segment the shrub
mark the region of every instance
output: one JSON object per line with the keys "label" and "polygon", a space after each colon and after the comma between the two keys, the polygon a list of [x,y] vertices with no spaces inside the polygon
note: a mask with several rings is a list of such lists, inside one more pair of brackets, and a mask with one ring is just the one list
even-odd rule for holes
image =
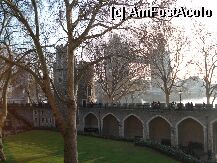
{"label": "shrub", "polygon": [[142,141],[136,142],[136,145],[140,146],[144,146],[149,147],[156,150],[160,151],[160,152],[165,154],[171,157],[172,157],[177,160],[187,163],[202,163],[204,162],[190,155],[185,153],[180,149],[176,147],[170,146],[165,145],[150,141],[151,140],[145,140],[147,141]]}

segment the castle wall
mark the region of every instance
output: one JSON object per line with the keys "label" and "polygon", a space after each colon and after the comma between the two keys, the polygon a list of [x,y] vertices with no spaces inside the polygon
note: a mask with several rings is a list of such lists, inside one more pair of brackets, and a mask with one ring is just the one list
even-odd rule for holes
{"label": "castle wall", "polygon": [[[200,109],[188,110],[184,109],[178,110],[160,109],[156,110],[152,109],[148,109],[134,108],[135,109],[125,108],[110,107],[108,108],[93,107],[89,108],[79,108],[79,121],[78,130],[83,131],[85,118],[89,113],[93,113],[97,117],[99,129],[103,127],[103,119],[106,115],[111,114],[116,118],[119,124],[119,130],[114,130],[119,133],[114,133],[114,135],[118,135],[122,137],[126,136],[126,131],[127,129],[130,136],[142,136],[146,139],[153,139],[160,142],[164,139],[170,139],[172,145],[176,146],[181,145],[185,146],[191,142],[202,143],[204,151],[211,150],[213,151],[217,149],[213,143],[216,142],[216,128],[216,124],[212,125],[213,121],[217,121],[216,115],[217,113],[217,109]],[[127,124],[126,118],[132,115],[138,120],[134,120]],[[141,122],[143,130],[143,133],[138,133],[137,128],[141,128],[137,122]],[[165,120],[163,123],[158,119],[161,118]],[[190,134],[184,134],[188,132]],[[156,120],[155,122],[152,120]],[[196,140],[195,135],[197,138]],[[125,127],[128,126],[128,128]]]}

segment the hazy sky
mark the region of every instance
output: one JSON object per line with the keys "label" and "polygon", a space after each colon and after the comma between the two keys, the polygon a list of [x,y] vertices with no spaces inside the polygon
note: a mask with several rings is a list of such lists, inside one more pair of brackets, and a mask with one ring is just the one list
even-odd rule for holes
{"label": "hazy sky", "polygon": [[[213,16],[211,17],[205,18],[199,17],[194,19],[198,21],[199,21],[205,24],[208,30],[215,31],[217,26],[217,1],[215,0],[177,0],[177,6],[185,7],[195,9],[200,9],[201,7],[205,7],[205,9],[209,9],[213,11]],[[192,27],[191,24],[192,24],[190,19],[188,18],[181,18],[177,17],[179,18],[174,18],[173,20],[175,24],[179,24],[187,28]]]}
{"label": "hazy sky", "polygon": [[[197,21],[199,24],[199,22],[203,24],[206,30],[211,33],[211,37],[217,38],[217,1],[215,0],[177,0],[177,6],[189,8],[194,9],[199,9],[202,7],[204,7],[206,9],[212,10],[212,17],[202,17],[192,18],[194,19],[183,17],[173,18],[172,22],[176,25],[184,28],[184,32],[185,31],[187,36],[190,38],[192,43],[189,45],[189,49],[190,50],[186,51],[185,57],[190,60],[193,56],[195,59],[202,60],[202,58],[198,52],[198,49],[202,47],[195,48],[196,44],[196,41],[194,37],[193,32],[195,32],[195,27],[194,25]],[[190,76],[194,75],[198,75],[198,70],[195,65],[191,65],[181,73],[183,76],[187,74],[185,73],[188,72]],[[215,84],[217,81],[217,77],[215,80]],[[213,42],[215,42],[215,38],[214,40]],[[216,39],[216,43],[217,43],[217,39]]]}
{"label": "hazy sky", "polygon": [[[201,9],[201,7],[204,7],[205,9],[212,10],[212,17],[208,17],[201,18],[203,17],[194,18],[194,20],[190,19],[192,18],[181,17],[177,17],[172,19],[172,22],[176,25],[184,28],[184,30],[186,33],[186,34],[191,40],[193,42],[189,47],[188,51],[185,52],[186,60],[191,59],[191,58],[196,56],[196,59],[201,59],[201,57],[197,57],[198,55],[197,48],[195,48],[194,43],[195,42],[193,32],[194,32],[194,28],[193,23],[194,25],[195,21],[200,22],[205,25],[205,28],[214,35],[216,35],[217,37],[217,31],[216,33],[217,27],[217,0],[177,0],[177,6],[181,7],[185,7],[188,9]],[[198,72],[195,66],[193,65],[191,65],[183,71],[182,72],[182,76],[186,75],[186,72],[188,72],[190,76],[194,75],[198,75],[197,72]],[[134,20],[137,21],[139,20]]]}

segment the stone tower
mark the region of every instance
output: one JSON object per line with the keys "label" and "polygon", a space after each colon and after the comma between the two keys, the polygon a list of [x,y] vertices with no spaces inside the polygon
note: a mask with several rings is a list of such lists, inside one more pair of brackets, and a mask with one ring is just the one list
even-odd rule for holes
{"label": "stone tower", "polygon": [[[81,77],[78,84],[77,101],[78,106],[86,106],[86,104],[90,103],[94,103],[96,101],[95,98],[95,93],[94,76],[94,66],[90,66],[84,73]],[[80,71],[81,71],[83,66],[84,66],[89,63],[88,62],[80,61],[77,67],[77,72],[79,77]]]}
{"label": "stone tower", "polygon": [[[95,102],[95,96],[94,77],[94,67],[92,66],[86,70],[82,76],[80,74],[82,69],[88,62],[81,61],[75,65],[75,74],[77,74],[80,79],[78,83],[77,100],[78,107],[79,106],[85,106],[89,103]],[[56,61],[54,64],[54,83],[55,87],[61,97],[66,95],[67,81],[67,60],[66,56],[67,52],[67,46],[66,46],[61,45],[56,47]]]}

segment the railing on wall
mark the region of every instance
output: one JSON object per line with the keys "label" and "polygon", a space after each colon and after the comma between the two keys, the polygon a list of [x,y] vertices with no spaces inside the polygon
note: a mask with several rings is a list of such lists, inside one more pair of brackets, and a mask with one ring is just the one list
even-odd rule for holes
{"label": "railing on wall", "polygon": [[104,103],[106,104],[100,103],[91,103],[93,104],[88,104],[84,107],[79,107],[82,108],[100,108],[105,109],[109,108],[124,109],[138,109],[155,110],[187,110],[191,111],[196,110],[209,110],[216,109],[217,111],[217,106],[216,104],[214,109],[213,106],[212,104],[204,104],[196,103],[195,105],[188,103],[184,104],[182,103],[178,103],[175,105],[174,103],[170,103],[169,107],[167,107],[165,103],[157,103],[153,104],[149,103],[113,103]]}

